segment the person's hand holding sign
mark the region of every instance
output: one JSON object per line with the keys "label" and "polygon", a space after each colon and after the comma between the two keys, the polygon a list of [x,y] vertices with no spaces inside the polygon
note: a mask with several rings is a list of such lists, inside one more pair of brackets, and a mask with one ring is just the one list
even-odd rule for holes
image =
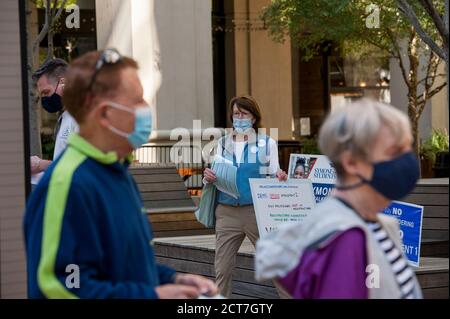
{"label": "person's hand holding sign", "polygon": [[218,288],[214,282],[202,276],[197,275],[193,274],[177,274],[175,280],[175,284],[185,285],[188,286],[195,287],[199,290],[200,294],[211,297],[216,295],[219,293]]}
{"label": "person's hand holding sign", "polygon": [[214,171],[212,169],[208,168],[207,167],[204,171],[204,178],[208,183],[212,183],[216,182],[217,178]]}
{"label": "person's hand holding sign", "polygon": [[201,294],[198,288],[193,286],[176,284],[164,284],[166,285],[161,285],[155,288],[157,294],[159,299],[193,299],[198,298]]}
{"label": "person's hand holding sign", "polygon": [[276,178],[277,177],[279,181],[286,181],[288,177],[288,175],[283,170],[279,169],[276,174]]}
{"label": "person's hand holding sign", "polygon": [[202,276],[191,274],[176,274],[173,284],[167,284],[156,287],[156,291],[158,298],[163,299],[193,299],[198,298],[202,296],[212,297],[218,295],[218,288],[214,282]]}

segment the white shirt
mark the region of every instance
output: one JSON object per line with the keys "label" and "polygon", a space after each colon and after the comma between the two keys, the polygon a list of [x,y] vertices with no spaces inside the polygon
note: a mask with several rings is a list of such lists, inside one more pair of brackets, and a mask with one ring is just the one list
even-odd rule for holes
{"label": "white shirt", "polygon": [[[57,120],[61,122],[60,127],[56,135],[54,150],[53,157],[54,161],[64,150],[67,146],[68,137],[71,133],[79,131],[79,127],[77,123],[73,117],[65,110]],[[44,172],[41,172],[31,176],[31,184],[37,185],[44,174]]]}
{"label": "white shirt", "polygon": [[67,146],[68,137],[72,133],[79,131],[79,127],[77,123],[73,117],[66,111],[64,111],[58,121],[61,121],[61,124],[56,136],[54,151],[53,156],[53,161],[64,151]]}
{"label": "white shirt", "polygon": [[[234,149],[237,165],[240,166],[241,161],[244,149],[245,149],[245,145],[248,143],[245,141],[235,141],[234,144]],[[222,150],[221,146],[220,149],[221,150]]]}

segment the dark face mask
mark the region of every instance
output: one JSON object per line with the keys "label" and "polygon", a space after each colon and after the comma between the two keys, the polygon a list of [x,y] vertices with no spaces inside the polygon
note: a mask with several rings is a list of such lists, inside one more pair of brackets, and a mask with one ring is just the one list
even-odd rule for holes
{"label": "dark face mask", "polygon": [[58,89],[59,81],[58,84],[53,94],[50,96],[41,97],[41,103],[43,107],[47,112],[51,113],[55,113],[61,111],[63,108],[62,100],[60,95],[56,93],[57,87]]}
{"label": "dark face mask", "polygon": [[357,176],[362,180],[359,184],[344,186],[336,186],[337,189],[342,190],[347,190],[356,188],[364,184],[368,184],[385,197],[391,200],[398,200],[403,198],[413,190],[419,177],[419,166],[415,154],[412,152],[408,152],[392,160],[375,163],[373,164],[374,170],[373,175],[371,180],[368,180],[361,176]]}

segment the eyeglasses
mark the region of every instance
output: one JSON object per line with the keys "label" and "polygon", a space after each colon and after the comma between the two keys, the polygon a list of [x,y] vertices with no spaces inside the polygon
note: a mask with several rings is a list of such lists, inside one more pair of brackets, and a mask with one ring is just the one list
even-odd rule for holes
{"label": "eyeglasses", "polygon": [[97,60],[96,65],[96,69],[88,87],[88,91],[90,91],[91,90],[94,83],[98,74],[102,67],[106,64],[110,65],[115,64],[121,61],[122,57],[120,53],[116,49],[112,48],[108,48],[103,51],[99,59]]}
{"label": "eyeglasses", "polygon": [[232,114],[234,119],[235,118],[248,118],[252,117],[252,114],[250,113],[238,112],[233,112]]}

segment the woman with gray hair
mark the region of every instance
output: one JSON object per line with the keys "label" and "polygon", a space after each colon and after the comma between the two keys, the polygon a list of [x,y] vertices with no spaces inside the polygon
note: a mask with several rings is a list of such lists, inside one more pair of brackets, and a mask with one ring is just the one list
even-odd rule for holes
{"label": "woman with gray hair", "polygon": [[333,162],[338,178],[336,186],[330,197],[319,204],[301,224],[287,224],[258,242],[255,260],[257,280],[276,279],[295,298],[421,298],[422,294],[416,277],[403,252],[397,219],[380,213],[393,200],[403,199],[414,187],[419,176],[418,164],[411,147],[412,139],[410,124],[406,116],[398,110],[388,105],[364,99],[337,110],[329,115],[320,131],[319,148]]}

